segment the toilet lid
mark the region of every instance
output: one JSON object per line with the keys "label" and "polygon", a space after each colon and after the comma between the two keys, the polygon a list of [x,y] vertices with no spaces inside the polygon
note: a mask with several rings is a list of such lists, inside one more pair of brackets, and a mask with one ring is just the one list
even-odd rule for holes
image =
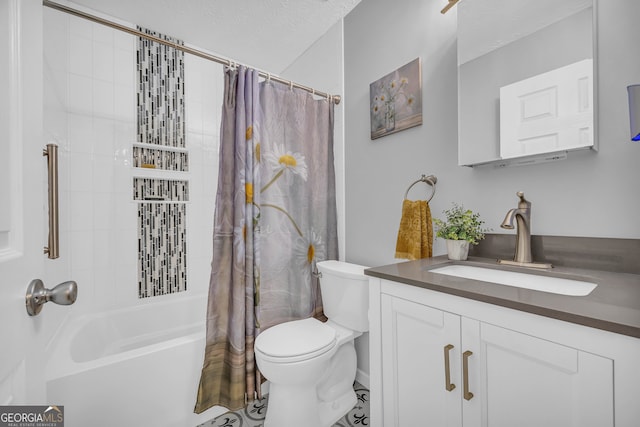
{"label": "toilet lid", "polygon": [[305,319],[283,323],[270,328],[259,335],[256,340],[255,345],[256,349],[268,356],[287,358],[306,355],[314,353],[320,354],[334,346],[336,341],[336,330],[313,318]]}

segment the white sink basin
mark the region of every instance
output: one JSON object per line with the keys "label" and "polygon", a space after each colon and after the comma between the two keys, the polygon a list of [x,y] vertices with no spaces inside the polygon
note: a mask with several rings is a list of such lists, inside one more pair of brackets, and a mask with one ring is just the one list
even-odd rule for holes
{"label": "white sink basin", "polygon": [[455,264],[432,269],[429,272],[494,283],[503,285],[528,289],[570,296],[584,296],[588,295],[596,288],[597,284],[580,280],[568,279],[502,270]]}

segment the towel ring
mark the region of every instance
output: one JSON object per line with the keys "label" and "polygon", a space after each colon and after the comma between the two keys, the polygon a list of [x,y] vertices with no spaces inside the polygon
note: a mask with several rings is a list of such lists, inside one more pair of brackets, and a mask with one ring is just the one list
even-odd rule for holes
{"label": "towel ring", "polygon": [[437,177],[433,175],[429,175],[427,176],[423,174],[420,178],[412,183],[407,189],[404,196],[405,201],[411,188],[419,182],[423,182],[431,186],[432,192],[430,196],[427,200],[427,202],[431,201],[435,194],[436,190]]}

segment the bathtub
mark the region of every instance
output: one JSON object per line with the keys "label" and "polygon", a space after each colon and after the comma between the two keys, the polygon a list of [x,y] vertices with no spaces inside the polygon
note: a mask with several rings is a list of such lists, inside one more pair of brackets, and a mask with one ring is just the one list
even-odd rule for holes
{"label": "bathtub", "polygon": [[68,319],[54,338],[48,348],[48,359],[45,371],[47,402],[65,406],[65,427],[193,427],[225,412],[225,408],[215,407],[201,414],[193,414],[205,343],[205,326],[206,296],[183,298],[174,297],[159,303],[149,303],[139,306]]}

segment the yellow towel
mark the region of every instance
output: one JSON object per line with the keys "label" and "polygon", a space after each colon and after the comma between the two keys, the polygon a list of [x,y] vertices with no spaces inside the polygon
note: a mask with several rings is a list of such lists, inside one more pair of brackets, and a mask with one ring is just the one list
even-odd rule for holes
{"label": "yellow towel", "polygon": [[395,257],[413,260],[432,256],[433,230],[430,209],[427,201],[412,201],[405,199],[402,206],[402,215],[399,228],[397,240]]}

